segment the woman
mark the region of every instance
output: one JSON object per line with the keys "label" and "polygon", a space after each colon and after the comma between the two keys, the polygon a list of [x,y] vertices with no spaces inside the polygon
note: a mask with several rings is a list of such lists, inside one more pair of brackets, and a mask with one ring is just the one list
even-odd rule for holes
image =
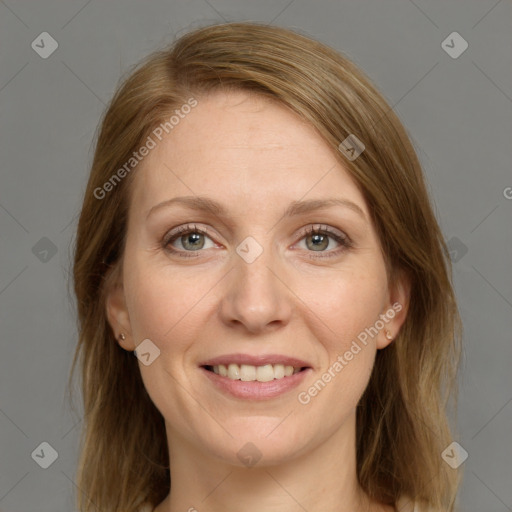
{"label": "woman", "polygon": [[443,461],[440,454],[453,441],[445,408],[455,389],[460,327],[444,239],[431,209],[419,161],[401,123],[370,81],[346,58],[322,44],[286,29],[247,23],[231,23],[198,29],[180,38],[171,48],[150,55],[119,87],[103,119],[78,228],[74,266],[80,337],[71,372],[80,358],[85,416],[78,481],[78,508],[82,511],[243,511],[453,511],[460,475]]}

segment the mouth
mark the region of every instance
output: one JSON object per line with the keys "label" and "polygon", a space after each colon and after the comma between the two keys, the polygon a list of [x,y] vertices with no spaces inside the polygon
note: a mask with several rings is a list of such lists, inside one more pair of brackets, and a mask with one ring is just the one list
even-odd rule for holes
{"label": "mouth", "polygon": [[305,366],[295,367],[291,365],[277,364],[268,364],[260,366],[231,363],[230,364],[208,365],[203,366],[206,370],[227,378],[233,380],[238,380],[246,382],[266,382],[283,379],[294,375],[309,368]]}
{"label": "mouth", "polygon": [[245,354],[230,354],[205,361],[199,366],[203,373],[214,386],[214,388],[232,397],[249,400],[266,400],[282,395],[299,385],[313,369],[307,362],[296,358],[272,354],[266,355],[252,356]]}

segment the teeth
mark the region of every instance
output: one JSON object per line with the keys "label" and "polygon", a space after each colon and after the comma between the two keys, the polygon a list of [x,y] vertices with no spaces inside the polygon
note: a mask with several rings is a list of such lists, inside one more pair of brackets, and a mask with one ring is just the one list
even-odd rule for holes
{"label": "teeth", "polygon": [[280,364],[268,364],[263,366],[239,365],[232,363],[227,366],[225,365],[219,365],[213,366],[213,372],[222,376],[234,380],[268,382],[276,379],[280,379],[284,377],[288,377],[300,371],[300,367],[295,368],[292,366]]}
{"label": "teeth", "polygon": [[257,367],[256,370],[256,380],[260,382],[267,382],[273,380],[274,380],[274,369],[272,365],[271,364],[267,364],[267,365]]}
{"label": "teeth", "polygon": [[228,369],[228,378],[232,379],[233,380],[239,380],[240,378],[240,369],[238,365],[236,364],[229,364]]}
{"label": "teeth", "polygon": [[256,380],[257,376],[257,371],[256,367],[248,365],[241,365],[239,374],[240,376],[240,380],[245,381],[252,381]]}
{"label": "teeth", "polygon": [[283,378],[285,376],[285,372],[284,365],[280,364],[277,364],[273,366],[274,372],[274,378],[277,379]]}

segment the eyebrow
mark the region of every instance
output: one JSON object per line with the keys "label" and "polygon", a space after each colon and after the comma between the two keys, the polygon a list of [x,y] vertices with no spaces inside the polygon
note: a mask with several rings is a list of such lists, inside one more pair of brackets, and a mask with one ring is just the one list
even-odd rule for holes
{"label": "eyebrow", "polygon": [[[292,201],[283,214],[284,217],[291,217],[323,209],[331,208],[335,206],[345,207],[353,211],[366,220],[366,216],[360,206],[353,202],[346,199],[338,198],[328,198],[324,199],[316,199],[304,201]],[[174,204],[179,204],[190,209],[214,214],[222,217],[226,217],[228,212],[224,206],[216,201],[204,196],[180,196],[164,201],[152,207],[147,214],[147,218],[156,211]]]}

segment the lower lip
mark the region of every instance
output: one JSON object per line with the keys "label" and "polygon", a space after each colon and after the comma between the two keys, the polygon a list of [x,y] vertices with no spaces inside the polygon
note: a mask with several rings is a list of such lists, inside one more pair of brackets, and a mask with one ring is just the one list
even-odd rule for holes
{"label": "lower lip", "polygon": [[256,400],[267,400],[281,395],[298,386],[312,370],[311,367],[290,376],[266,382],[233,380],[210,371],[203,367],[200,368],[217,388],[226,393],[237,398]]}

